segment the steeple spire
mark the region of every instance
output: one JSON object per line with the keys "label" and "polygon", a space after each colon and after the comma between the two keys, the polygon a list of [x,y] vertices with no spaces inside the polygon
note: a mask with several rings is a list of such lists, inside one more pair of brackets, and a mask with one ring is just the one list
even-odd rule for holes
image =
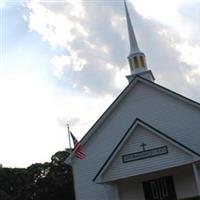
{"label": "steeple spire", "polygon": [[128,56],[128,59],[130,67],[131,75],[127,76],[127,77],[129,81],[136,75],[140,75],[151,80],[155,80],[154,79],[153,75],[150,70],[147,69],[146,59],[145,58],[145,54],[141,51],[140,50],[138,46],[134,31],[131,21],[130,14],[129,16],[128,8],[126,2],[126,0],[124,0],[124,4],[125,8],[126,18],[127,22],[129,39],[130,45],[130,52]]}
{"label": "steeple spire", "polygon": [[124,0],[124,3],[126,15],[128,30],[129,37],[130,47],[130,54],[137,53],[141,51],[139,50],[137,42],[133,28],[129,14],[127,6],[126,1]]}

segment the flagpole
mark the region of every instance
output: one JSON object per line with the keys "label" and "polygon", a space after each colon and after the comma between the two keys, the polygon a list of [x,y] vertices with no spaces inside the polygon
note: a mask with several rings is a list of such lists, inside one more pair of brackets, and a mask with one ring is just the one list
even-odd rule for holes
{"label": "flagpole", "polygon": [[[70,128],[68,123],[67,126],[68,137],[69,143],[70,153],[69,158],[71,155],[72,151],[71,142],[70,137],[71,139],[70,132]],[[72,164],[72,160],[70,157],[71,163],[72,176],[73,180],[73,188],[75,188],[74,176],[73,173],[74,175],[73,170]],[[76,195],[74,192],[74,194],[76,200]]]}
{"label": "flagpole", "polygon": [[[71,155],[72,151],[71,142],[70,137],[71,139],[70,132],[70,128],[68,123],[67,125],[68,137],[69,143],[70,153],[69,158]],[[73,164],[72,160],[70,157],[71,162],[70,166],[71,165],[72,174],[73,182],[73,187],[75,190],[74,174],[73,176],[74,172],[73,174],[73,168],[72,164]],[[76,195],[74,191],[75,200],[76,199]]]}
{"label": "flagpole", "polygon": [[72,150],[70,136],[70,131],[69,124],[67,124],[68,137],[69,143],[70,153],[71,155]]}

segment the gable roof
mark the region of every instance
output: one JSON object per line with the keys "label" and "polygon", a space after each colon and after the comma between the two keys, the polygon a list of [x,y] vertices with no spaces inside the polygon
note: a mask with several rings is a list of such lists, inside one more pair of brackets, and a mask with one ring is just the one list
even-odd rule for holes
{"label": "gable roof", "polygon": [[116,145],[114,149],[108,157],[102,166],[93,179],[94,182],[104,173],[112,161],[116,156],[117,154],[121,149],[131,133],[135,130],[135,128],[139,125],[149,130],[155,134],[158,135],[170,143],[187,153],[193,156],[197,159],[199,160],[200,158],[200,154],[198,153],[186,146],[162,132],[152,126],[140,119],[136,118],[134,122],[132,124],[128,129],[117,145]]}
{"label": "gable roof", "polygon": [[[198,109],[200,109],[200,103],[199,103],[184,96],[179,94],[160,85],[156,83],[151,81],[144,78],[139,75],[135,75],[135,76],[133,79],[119,95],[100,117],[88,131],[85,135],[81,140],[80,143],[81,145],[85,145],[90,138],[94,133],[95,135],[95,130],[103,123],[116,107],[125,97],[134,86],[139,82],[147,85],[174,97],[197,108]],[[72,152],[65,162],[68,164],[70,163],[70,160],[74,158],[74,152]]]}

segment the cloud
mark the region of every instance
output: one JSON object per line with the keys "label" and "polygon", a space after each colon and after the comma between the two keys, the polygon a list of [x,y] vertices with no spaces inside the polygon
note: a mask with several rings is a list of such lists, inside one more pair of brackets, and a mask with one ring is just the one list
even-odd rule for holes
{"label": "cloud", "polygon": [[70,66],[72,67],[74,71],[81,71],[85,65],[86,63],[86,61],[84,59],[77,56],[77,52],[75,51],[71,51],[69,56],[64,55],[58,56],[54,56],[51,60],[52,65],[53,63],[54,69],[53,74],[58,78],[59,78],[63,75],[64,71],[64,67],[66,66]]}
{"label": "cloud", "polygon": [[[144,47],[147,57],[147,61],[156,78],[156,82],[184,95],[199,101],[200,97],[195,90],[200,86],[199,79],[199,74],[200,68],[198,61],[200,57],[199,55],[200,41],[197,35],[199,26],[197,26],[197,22],[200,17],[200,8],[199,4],[191,3],[179,0],[166,2],[153,0],[145,3],[145,5],[150,5],[144,7],[144,1],[133,0],[132,2],[136,10],[141,15],[135,14],[132,15],[135,20],[136,28],[138,34],[139,44]],[[132,9],[131,13],[135,13],[134,9]],[[153,1],[158,6],[154,6]]]}
{"label": "cloud", "polygon": [[[58,80],[58,84],[69,89],[78,91],[82,95],[88,95],[87,102],[90,98],[95,102],[102,100],[108,102],[116,96],[124,87],[128,83],[124,76],[130,74],[128,63],[126,58],[129,52],[129,48],[123,2],[110,2],[68,1],[61,3],[50,3],[30,1],[26,6],[28,12],[26,18],[30,30],[37,32],[52,49],[58,49],[51,59],[51,64],[54,66],[52,72]],[[188,7],[181,1],[164,1],[152,0],[147,2],[134,0],[129,3],[129,9],[138,42],[141,49],[146,54],[148,66],[153,72],[156,78],[156,82],[169,88],[192,98],[200,99],[196,92],[196,87],[200,85],[198,82],[200,72],[198,64],[200,40],[194,32],[199,29],[193,24],[198,15],[190,15],[195,6]],[[80,119],[75,122],[84,125],[89,118],[83,116],[79,116],[78,111],[73,113],[70,109],[70,115],[71,119]],[[88,102],[83,105],[89,109]],[[59,48],[65,49],[59,54]],[[81,122],[81,118],[87,119]]]}
{"label": "cloud", "polygon": [[[10,14],[7,19],[10,23],[4,35],[7,39],[6,45],[10,47],[6,57],[7,65],[1,70],[2,74],[5,68],[14,76],[5,80],[1,78],[1,113],[0,118],[2,122],[1,131],[2,135],[0,156],[4,165],[13,165],[14,161],[17,166],[27,165],[33,162],[45,161],[57,150],[67,147],[67,138],[66,129],[60,126],[59,120],[70,123],[70,127],[74,134],[80,139],[114,99],[127,83],[125,76],[130,73],[127,58],[129,48],[123,1],[68,1],[56,2],[33,0],[24,2],[23,13],[19,12],[19,4],[15,10],[6,8]],[[200,40],[198,34],[200,30],[198,23],[200,17],[199,13],[200,6],[193,3],[189,4],[176,1],[157,1],[153,0],[141,1],[128,1],[129,9],[138,42],[141,49],[146,54],[148,66],[153,72],[156,78],[156,82],[167,87],[197,100],[200,100],[199,87],[199,54]],[[25,22],[20,20],[23,14]],[[8,33],[13,33],[14,29],[15,37]],[[26,24],[29,28],[29,33],[27,29]],[[36,75],[40,77],[38,81]],[[13,160],[13,156],[18,159]]]}
{"label": "cloud", "polygon": [[[125,18],[124,13],[123,3],[121,2],[114,6],[109,2],[104,4],[91,2],[78,1],[75,3],[69,2],[63,3],[60,7],[58,2],[56,7],[51,4],[30,1],[27,5],[29,12],[27,19],[30,29],[36,31],[42,36],[44,40],[48,42],[52,48],[61,47],[65,48],[66,54],[52,56],[51,62],[54,67],[53,74],[59,79],[69,84],[77,89],[97,95],[104,95],[111,94],[115,96],[120,92],[127,82],[123,81],[116,81],[123,79],[125,73],[129,73],[126,57],[128,53],[128,44]],[[173,46],[175,40],[180,39],[179,35],[168,26],[175,26],[180,25],[177,10],[179,5],[178,1],[171,1],[165,5],[161,4],[157,1],[156,2],[161,11],[155,13],[155,6],[151,6],[152,2],[145,9],[141,6],[145,3],[138,1],[132,1],[137,11],[129,5],[137,37],[140,45],[147,55],[147,60],[151,69],[158,73],[159,81],[172,88],[174,86],[166,82],[165,76],[170,77],[172,83],[176,86],[177,78],[174,76],[178,74],[181,76],[179,80],[184,82],[184,76],[180,65],[183,60],[179,60],[180,54],[179,50]],[[173,13],[172,18],[177,20],[172,20],[167,17],[166,5]],[[97,12],[102,14],[97,16]],[[166,35],[160,34],[165,32]],[[107,66],[115,66],[113,68]]]}
{"label": "cloud", "polygon": [[[56,48],[60,47],[65,48],[67,54],[57,55],[53,56],[51,60],[52,65],[54,66],[53,73],[58,79],[67,83],[71,84],[71,86],[86,92],[90,91],[95,95],[104,95],[111,93],[116,95],[126,83],[123,81],[120,89],[119,84],[111,80],[116,76],[124,65],[126,61],[121,54],[125,52],[126,43],[122,41],[120,33],[116,28],[113,28],[112,21],[115,21],[115,27],[119,22],[122,30],[122,17],[115,12],[112,7],[108,7],[109,10],[105,9],[105,6],[100,6],[92,2],[86,3],[79,1],[75,3],[67,2],[60,7],[58,5],[55,9],[51,4],[30,1],[26,6],[28,7],[29,13],[26,17],[30,30],[38,32],[42,37],[44,41],[48,42],[52,48]],[[112,71],[106,67],[108,63],[116,67]],[[101,13],[101,17],[95,14],[97,10]],[[69,78],[68,74],[72,75]]]}
{"label": "cloud", "polygon": [[194,84],[200,84],[198,83],[200,76],[200,66],[199,62],[200,58],[200,45],[191,45],[186,42],[182,42],[184,43],[177,44],[176,43],[175,48],[181,53],[180,58],[182,61],[182,62],[186,63],[191,67],[187,70],[189,71],[186,73],[186,78],[187,82],[193,85]]}
{"label": "cloud", "polygon": [[[48,41],[51,47],[55,48],[58,46],[63,46],[68,45],[68,43],[74,39],[74,35],[70,33],[73,31],[71,30],[75,28],[74,24],[64,15],[60,13],[56,14],[47,7],[43,6],[40,2],[30,1],[30,2],[26,4],[28,9],[30,9],[29,15],[25,17],[29,24],[29,29],[32,31],[37,31],[42,37],[44,41]],[[45,5],[47,4],[46,2]]]}

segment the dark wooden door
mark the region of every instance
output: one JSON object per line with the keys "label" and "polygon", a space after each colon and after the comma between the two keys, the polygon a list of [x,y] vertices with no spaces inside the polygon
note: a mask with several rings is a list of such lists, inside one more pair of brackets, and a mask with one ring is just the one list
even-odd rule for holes
{"label": "dark wooden door", "polygon": [[176,194],[174,185],[173,178],[172,176],[167,176],[169,177],[164,177],[157,179],[152,180],[143,182],[143,186],[145,198],[147,200],[176,200]]}

